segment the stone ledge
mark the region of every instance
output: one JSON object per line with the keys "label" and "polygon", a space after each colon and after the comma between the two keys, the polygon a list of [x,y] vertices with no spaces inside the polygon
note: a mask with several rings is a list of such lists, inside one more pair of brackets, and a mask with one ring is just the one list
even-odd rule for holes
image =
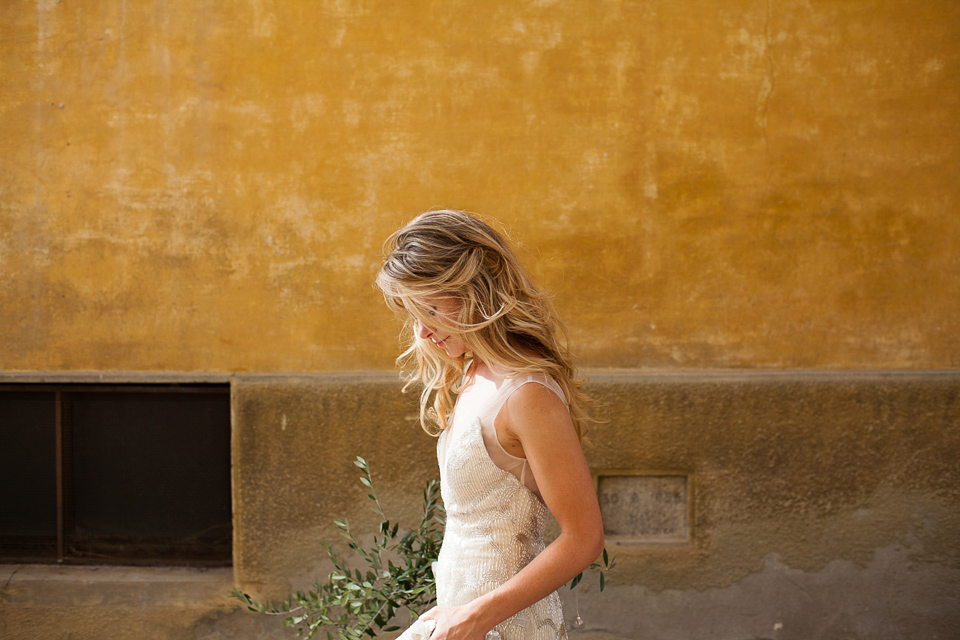
{"label": "stone ledge", "polygon": [[[394,370],[359,370],[355,371],[294,372],[222,372],[218,373],[126,371],[0,371],[0,383],[51,384],[89,383],[118,384],[136,383],[145,384],[223,384],[235,381],[269,381],[311,379],[394,382],[400,384],[399,372]],[[787,379],[810,380],[824,379],[833,380],[850,379],[855,380],[901,378],[960,377],[960,369],[704,369],[679,369],[585,368],[579,371],[593,382],[630,381],[708,381],[756,379],[782,380]]]}
{"label": "stone ledge", "polygon": [[93,607],[184,608],[199,609],[222,608],[233,602],[227,595],[234,585],[232,567],[203,569],[178,567],[63,566],[42,565],[0,565],[0,605],[7,607]]}

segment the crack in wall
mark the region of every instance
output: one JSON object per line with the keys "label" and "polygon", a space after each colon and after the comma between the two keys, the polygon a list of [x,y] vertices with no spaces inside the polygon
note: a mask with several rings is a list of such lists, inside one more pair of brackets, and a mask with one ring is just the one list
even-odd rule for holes
{"label": "crack in wall", "polygon": [[762,133],[764,142],[765,152],[769,158],[769,140],[767,126],[769,105],[771,97],[776,87],[776,67],[771,51],[770,25],[772,11],[771,0],[767,0],[763,37],[763,43],[764,57],[766,61],[766,67],[758,95],[756,122]]}

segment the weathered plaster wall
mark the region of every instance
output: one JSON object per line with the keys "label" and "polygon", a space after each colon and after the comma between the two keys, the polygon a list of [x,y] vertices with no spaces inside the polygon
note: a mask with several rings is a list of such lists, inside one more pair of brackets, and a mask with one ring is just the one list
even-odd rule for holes
{"label": "weathered plaster wall", "polygon": [[[914,559],[931,562],[943,560],[959,571],[960,486],[959,374],[878,375],[874,374],[656,375],[595,375],[589,391],[599,399],[598,417],[606,422],[592,433],[587,456],[593,470],[674,470],[690,474],[694,482],[692,537],[690,545],[623,547],[614,582],[643,585],[654,591],[724,587],[758,570],[773,552],[792,568],[814,573],[838,558],[865,565],[878,549],[900,542],[923,547]],[[339,537],[331,521],[340,515],[373,525],[352,460],[359,452],[370,462],[386,496],[393,495],[413,518],[423,481],[436,476],[433,440],[418,430],[413,394],[403,397],[393,376],[248,377],[234,381],[234,473],[238,579],[270,591],[303,569],[303,558],[314,554],[319,536]]]}
{"label": "weathered plaster wall", "polygon": [[[586,590],[578,597],[588,631],[603,631],[624,638],[774,638],[781,640],[955,637],[960,631],[960,472],[960,374],[907,375],[795,374],[754,375],[596,375],[589,387],[601,404],[597,414],[608,422],[594,431],[587,457],[593,470],[682,471],[693,477],[693,535],[687,544],[610,547],[619,557],[607,591]],[[346,516],[358,528],[375,529],[351,460],[357,451],[369,459],[389,516],[413,524],[424,479],[434,477],[433,440],[418,432],[414,406],[401,400],[396,381],[386,377],[316,377],[240,380],[234,385],[236,522],[236,572],[240,584],[266,595],[283,595],[290,584],[302,587],[323,570],[318,539],[338,540],[332,519]],[[570,619],[577,604],[567,597]]]}
{"label": "weathered plaster wall", "polygon": [[526,259],[557,298],[585,364],[598,367],[940,368],[960,365],[956,318],[960,316],[960,228],[956,214],[960,168],[960,5],[952,1],[808,1],[490,2],[108,2],[6,1],[0,7],[0,262],[0,363],[3,370],[306,371],[389,369],[396,350],[395,325],[370,286],[382,239],[414,214],[435,206],[469,208],[498,218],[524,243]]}
{"label": "weathered plaster wall", "polygon": [[346,516],[358,531],[375,530],[378,523],[364,496],[367,492],[358,480],[360,472],[352,463],[359,454],[370,462],[375,480],[386,501],[391,496],[398,512],[386,507],[391,516],[411,523],[418,514],[420,493],[426,480],[437,477],[435,441],[419,429],[414,394],[402,395],[396,375],[338,376],[308,377],[243,377],[232,384],[234,423],[234,517],[235,529],[234,564],[237,581],[265,593],[284,596],[290,579],[312,578],[317,559],[325,558],[319,540],[338,542],[341,538],[332,520]]}

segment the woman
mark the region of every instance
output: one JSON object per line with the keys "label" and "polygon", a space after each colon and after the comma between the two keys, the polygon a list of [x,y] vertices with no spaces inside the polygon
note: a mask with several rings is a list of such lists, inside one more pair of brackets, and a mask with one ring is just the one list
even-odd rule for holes
{"label": "woman", "polygon": [[[419,216],[388,239],[388,253],[376,280],[389,305],[406,314],[413,341],[401,358],[414,360],[416,370],[407,383],[421,383],[420,421],[427,432],[437,436],[442,495],[447,515],[444,539],[436,569],[438,606],[423,615],[404,637],[432,632],[431,640],[553,640],[566,637],[557,589],[586,568],[603,550],[603,531],[597,499],[580,441],[588,421],[583,406],[586,401],[560,337],[562,329],[547,296],[537,289],[504,240],[486,223],[459,211],[433,211]],[[547,508],[560,525],[560,534],[545,550],[542,538]]]}

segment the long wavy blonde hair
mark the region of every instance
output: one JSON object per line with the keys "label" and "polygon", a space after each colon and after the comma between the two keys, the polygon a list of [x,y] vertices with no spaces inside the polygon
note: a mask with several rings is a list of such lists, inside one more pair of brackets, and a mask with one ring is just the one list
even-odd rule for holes
{"label": "long wavy blonde hair", "polygon": [[[390,306],[405,316],[403,338],[411,341],[397,361],[403,368],[414,364],[403,389],[421,383],[420,422],[426,432],[436,436],[445,428],[471,354],[496,371],[508,371],[511,375],[540,372],[554,379],[564,391],[578,436],[582,439],[591,421],[586,412],[592,401],[579,389],[584,381],[578,378],[567,349],[565,331],[548,296],[536,287],[502,236],[482,220],[460,211],[442,210],[423,213],[390,237],[384,247],[385,259],[375,281]],[[417,334],[416,323],[418,319],[426,325],[460,334],[469,352],[454,359]],[[428,301],[445,298],[455,300],[459,309],[454,319],[432,314]]]}

